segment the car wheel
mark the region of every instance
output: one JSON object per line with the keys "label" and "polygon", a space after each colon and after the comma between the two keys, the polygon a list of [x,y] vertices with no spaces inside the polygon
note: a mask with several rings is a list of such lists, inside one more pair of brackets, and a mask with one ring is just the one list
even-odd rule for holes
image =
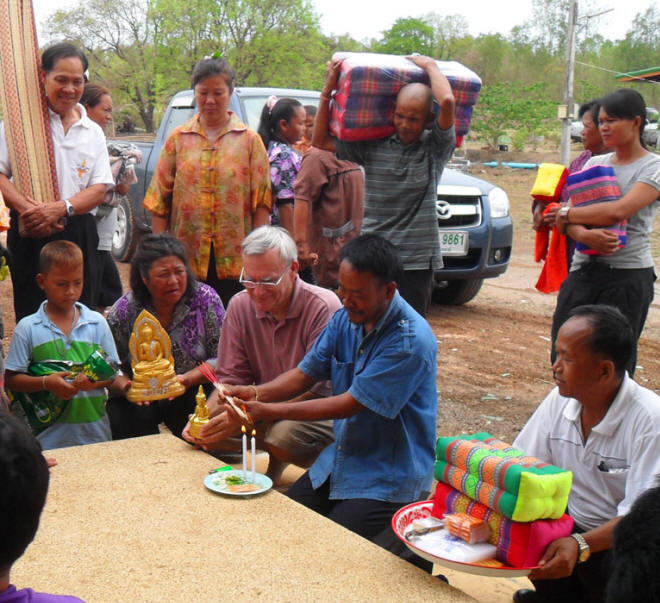
{"label": "car wheel", "polygon": [[117,208],[117,224],[112,241],[112,253],[115,259],[122,262],[128,262],[134,252],[138,237],[133,218],[133,211],[131,201],[127,196],[123,196]]}
{"label": "car wheel", "polygon": [[432,299],[434,303],[445,305],[462,305],[473,299],[478,293],[482,286],[484,279],[468,279],[464,280],[453,280],[445,281],[434,288]]}

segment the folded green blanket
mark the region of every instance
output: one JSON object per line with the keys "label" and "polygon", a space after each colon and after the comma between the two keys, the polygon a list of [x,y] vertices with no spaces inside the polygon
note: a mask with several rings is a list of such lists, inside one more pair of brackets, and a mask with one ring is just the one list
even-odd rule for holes
{"label": "folded green blanket", "polygon": [[451,486],[508,518],[522,522],[548,518],[556,519],[562,516],[566,508],[572,480],[572,473],[541,461],[485,433],[455,437],[442,437],[438,439],[436,448],[435,479]]}

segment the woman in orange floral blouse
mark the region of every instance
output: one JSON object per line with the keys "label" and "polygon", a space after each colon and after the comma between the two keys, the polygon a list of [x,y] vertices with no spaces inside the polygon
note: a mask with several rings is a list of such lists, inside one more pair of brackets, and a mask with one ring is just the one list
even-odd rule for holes
{"label": "woman in orange floral blouse", "polygon": [[233,88],[234,71],[225,59],[208,58],[199,61],[193,70],[192,81],[198,113],[186,123],[174,129],[165,143],[143,205],[153,216],[153,230],[156,234],[168,230],[186,245],[190,264],[199,279],[215,288],[226,307],[232,295],[243,288],[237,282],[242,267],[241,242],[252,229],[268,223],[271,205],[269,160],[260,137],[239,120],[228,108]]}

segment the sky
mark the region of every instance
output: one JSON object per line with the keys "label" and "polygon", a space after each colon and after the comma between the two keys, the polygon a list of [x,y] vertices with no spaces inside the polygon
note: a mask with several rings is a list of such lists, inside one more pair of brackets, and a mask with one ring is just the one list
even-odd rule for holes
{"label": "sky", "polygon": [[[398,18],[421,17],[430,12],[434,12],[442,16],[460,13],[467,18],[469,34],[476,36],[483,33],[495,33],[508,34],[513,26],[521,24],[531,16],[532,0],[465,0],[459,3],[440,0],[413,0],[407,3],[399,0],[311,0],[316,11],[320,16],[321,29],[327,35],[347,34],[359,41],[381,37],[383,31],[389,29]],[[623,38],[636,14],[644,11],[655,2],[651,0],[596,0],[597,5],[603,9],[614,8],[613,12],[600,16],[598,31],[606,39],[614,40]],[[33,0],[38,30],[41,23],[58,8],[71,8],[77,0]]]}

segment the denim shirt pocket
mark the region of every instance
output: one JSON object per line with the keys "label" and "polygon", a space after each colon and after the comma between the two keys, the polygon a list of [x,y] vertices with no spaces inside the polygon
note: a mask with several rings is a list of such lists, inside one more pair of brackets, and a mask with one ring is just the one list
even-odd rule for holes
{"label": "denim shirt pocket", "polygon": [[354,362],[341,362],[333,355],[331,363],[331,378],[333,389],[333,394],[338,395],[344,393],[349,390],[353,380],[354,370]]}

